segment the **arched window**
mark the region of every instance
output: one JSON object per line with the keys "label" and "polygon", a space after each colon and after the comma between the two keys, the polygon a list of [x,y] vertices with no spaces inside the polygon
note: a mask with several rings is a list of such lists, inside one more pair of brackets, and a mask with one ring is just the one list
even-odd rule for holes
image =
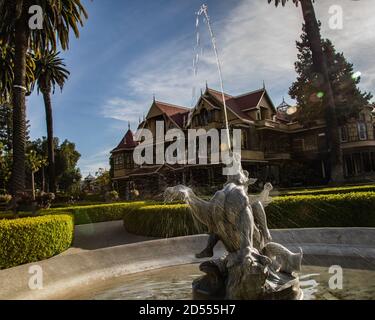
{"label": "arched window", "polygon": [[359,123],[358,124],[358,132],[359,140],[367,140],[367,127],[365,123],[361,122]]}
{"label": "arched window", "polygon": [[209,123],[208,118],[209,118],[207,109],[204,109],[202,115],[203,125],[207,125]]}

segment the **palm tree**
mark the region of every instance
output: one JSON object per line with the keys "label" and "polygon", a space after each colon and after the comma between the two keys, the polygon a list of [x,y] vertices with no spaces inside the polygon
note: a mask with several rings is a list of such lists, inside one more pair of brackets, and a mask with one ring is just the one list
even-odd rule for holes
{"label": "palm tree", "polygon": [[[13,47],[15,51],[14,66],[14,81],[12,90],[13,118],[13,157],[12,178],[11,182],[13,194],[24,191],[25,187],[25,161],[26,129],[26,116],[25,95],[27,90],[26,85],[26,58],[28,50],[37,53],[50,49],[56,50],[58,41],[64,51],[69,47],[69,33],[72,29],[76,37],[79,37],[78,25],[83,25],[84,18],[87,18],[87,14],[80,0],[0,0],[0,41]],[[40,30],[31,30],[28,25],[30,17],[28,10],[33,5],[39,5],[43,11],[43,28]]]}
{"label": "palm tree", "polygon": [[[5,44],[5,46],[0,40],[0,71],[1,69],[0,78],[0,103],[9,103],[11,99],[14,80],[14,66],[15,52],[14,48]],[[26,57],[26,86],[29,91],[31,86],[34,81],[34,76],[35,64],[33,56],[29,52]]]}
{"label": "palm tree", "polygon": [[44,101],[46,118],[47,130],[48,157],[49,187],[49,192],[55,193],[56,191],[55,163],[54,148],[53,119],[51,97],[51,92],[54,93],[56,85],[62,90],[66,80],[67,80],[70,73],[66,68],[62,58],[58,58],[59,52],[48,51],[50,52],[44,52],[37,58],[36,63],[35,76],[37,87],[37,91],[42,93]]}
{"label": "palm tree", "polygon": [[[336,113],[336,108],[332,88],[329,77],[327,62],[323,49],[319,25],[315,13],[313,4],[314,0],[290,0],[291,1],[297,6],[301,4],[307,36],[312,54],[313,65],[316,73],[324,82],[325,92],[326,114],[327,128],[326,130],[330,153],[330,157],[331,173],[330,178],[331,182],[338,182],[343,179],[342,160],[342,153],[339,136],[339,128]],[[274,2],[277,7],[280,3],[283,7],[289,0],[267,0],[269,3]]]}

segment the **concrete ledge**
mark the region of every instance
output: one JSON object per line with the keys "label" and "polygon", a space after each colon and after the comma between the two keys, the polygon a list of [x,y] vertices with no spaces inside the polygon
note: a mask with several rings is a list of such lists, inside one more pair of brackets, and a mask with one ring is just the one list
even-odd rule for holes
{"label": "concrete ledge", "polygon": [[[61,255],[44,261],[0,271],[0,299],[52,299],[83,285],[88,285],[94,282],[127,274],[176,265],[198,262],[203,262],[194,258],[194,254],[200,251],[206,246],[207,235],[192,236],[151,241],[65,255]],[[339,264],[345,267],[354,267],[375,269],[375,229],[358,228],[336,229],[303,229],[273,230],[272,234],[275,241],[282,243],[293,250],[298,246],[302,247],[305,253],[305,263],[323,265]],[[28,285],[30,277],[29,269],[33,264],[42,267],[44,279],[44,288],[40,290],[30,290]],[[222,245],[216,249],[216,255],[220,256],[224,251]],[[356,260],[355,266],[350,264]]]}

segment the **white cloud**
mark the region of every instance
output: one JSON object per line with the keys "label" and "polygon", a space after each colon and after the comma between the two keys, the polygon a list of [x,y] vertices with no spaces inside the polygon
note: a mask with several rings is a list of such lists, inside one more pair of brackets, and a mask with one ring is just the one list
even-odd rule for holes
{"label": "white cloud", "polygon": [[94,174],[98,171],[99,168],[108,169],[109,169],[109,157],[111,149],[107,149],[105,150],[97,153],[93,155],[84,157],[85,158],[80,159],[79,164],[78,164],[81,170],[81,175],[82,173],[83,178],[89,174],[89,173]]}
{"label": "white cloud", "polygon": [[[262,1],[245,0],[231,10],[225,19],[217,21],[212,17],[214,30],[216,34],[223,72],[225,90],[233,94],[239,94],[259,88],[264,80],[277,105],[283,95],[287,96],[288,89],[295,77],[294,64],[297,53],[294,42],[299,39],[303,19],[301,9],[291,4],[277,8]],[[193,28],[190,35],[184,35],[167,43],[162,43],[149,53],[140,56],[128,66],[119,89],[123,94],[109,99],[102,108],[102,114],[107,117],[119,120],[130,121],[135,124],[149,108],[153,94],[160,100],[187,106],[192,106],[192,87],[204,87],[205,81],[208,81],[209,86],[219,88],[218,76],[213,53],[211,49],[206,26],[202,22],[200,27],[204,53],[200,60],[198,76],[193,76],[192,64],[195,36]],[[329,6],[336,2],[328,1],[316,3],[317,16],[322,21],[322,35],[332,40],[338,51],[343,51],[348,59],[355,64],[355,68],[363,73],[361,88],[372,91],[375,83],[375,67],[371,62],[375,47],[375,19],[371,16],[375,9],[375,1],[365,0],[360,2],[341,0],[344,16],[344,30],[332,30],[328,29]]]}

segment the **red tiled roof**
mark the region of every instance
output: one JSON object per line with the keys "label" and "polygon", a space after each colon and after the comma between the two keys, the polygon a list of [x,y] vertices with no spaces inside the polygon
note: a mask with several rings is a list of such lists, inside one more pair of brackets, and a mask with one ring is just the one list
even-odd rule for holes
{"label": "red tiled roof", "polygon": [[[222,93],[216,90],[209,88],[207,88],[207,90],[209,93],[211,95],[217,99],[217,100],[222,101]],[[233,98],[234,97],[228,94],[224,93],[224,97],[226,101],[229,99]]]}
{"label": "red tiled roof", "polygon": [[121,141],[118,145],[112,152],[113,152],[124,149],[131,149],[137,146],[138,144],[138,143],[134,141],[134,137],[133,132],[129,129]]}
{"label": "red tiled roof", "polygon": [[164,113],[168,116],[181,128],[184,124],[184,119],[187,119],[188,114],[191,110],[188,108],[170,104],[158,101],[155,101],[156,106]]}
{"label": "red tiled roof", "polygon": [[155,102],[155,103],[160,110],[169,116],[171,116],[178,113],[184,113],[189,111],[189,109],[185,107],[169,104],[164,102],[156,101]]}
{"label": "red tiled roof", "polygon": [[[243,111],[257,106],[262,97],[265,92],[265,89],[261,89],[259,90],[242,95],[238,96],[231,96],[227,94],[224,94],[227,107],[230,109],[240,117],[246,120],[255,120]],[[207,89],[208,93],[219,101],[222,102],[222,97],[221,93],[215,90],[211,89]]]}

